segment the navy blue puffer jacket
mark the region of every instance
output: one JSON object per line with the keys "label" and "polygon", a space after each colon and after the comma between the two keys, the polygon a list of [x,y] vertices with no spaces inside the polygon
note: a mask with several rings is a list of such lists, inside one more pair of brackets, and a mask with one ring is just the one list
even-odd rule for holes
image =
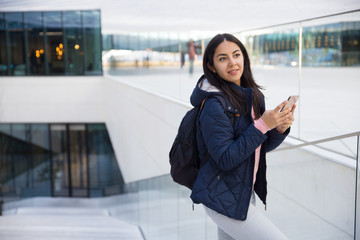
{"label": "navy blue puffer jacket", "polygon": [[[214,94],[221,94],[218,90],[211,86],[207,80],[202,77],[197,84],[192,94],[191,99],[192,105],[196,106],[200,105],[205,98],[208,98],[198,119],[197,136],[197,141],[200,159],[203,160],[208,157],[208,161],[200,170],[192,190],[191,197],[194,203],[201,203],[217,212],[237,220],[246,220],[247,213],[252,192],[254,165],[254,158],[256,148],[262,145],[261,149],[259,167],[256,178],[254,189],[265,205],[266,203],[267,188],[266,175],[266,166],[265,153],[274,149],[284,140],[288,133],[289,129],[283,134],[279,134],[276,129],[271,130],[264,134],[254,126],[254,122],[251,115],[252,99],[253,89],[245,88],[233,84],[233,87],[239,91],[242,91],[247,100],[249,112],[245,115],[241,115],[235,118],[233,126],[218,99],[209,97]],[[227,98],[227,111],[236,111]],[[266,108],[263,103],[262,114]]]}

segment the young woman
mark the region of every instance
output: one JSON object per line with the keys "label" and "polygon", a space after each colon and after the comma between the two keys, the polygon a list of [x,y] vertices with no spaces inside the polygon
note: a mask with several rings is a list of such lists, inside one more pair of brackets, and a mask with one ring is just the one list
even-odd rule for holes
{"label": "young woman", "polygon": [[[286,100],[272,110],[265,110],[264,97],[253,78],[250,66],[250,61],[246,50],[242,43],[231,34],[218,34],[210,41],[204,53],[203,64],[204,75],[200,78],[191,96],[191,105],[198,106],[206,100],[198,120],[197,135],[197,141],[200,159],[207,162],[200,170],[193,187],[191,197],[194,203],[202,203],[208,216],[218,225],[218,231],[219,239],[287,239],[262,213],[256,209],[254,191],[258,196],[266,206],[267,185],[266,178],[266,152],[271,151],[281,144],[290,131],[290,126],[294,120],[293,114],[296,106],[279,111],[286,104]],[[226,111],[217,98],[210,98],[216,94],[222,95],[227,102]]]}

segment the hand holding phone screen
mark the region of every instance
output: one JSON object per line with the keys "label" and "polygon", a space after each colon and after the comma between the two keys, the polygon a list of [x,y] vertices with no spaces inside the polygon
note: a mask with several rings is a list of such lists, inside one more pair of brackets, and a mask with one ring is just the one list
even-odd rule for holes
{"label": "hand holding phone screen", "polygon": [[280,112],[285,108],[292,108],[292,107],[297,101],[299,97],[299,95],[293,95],[291,96],[287,99],[288,103],[282,108],[281,108]]}

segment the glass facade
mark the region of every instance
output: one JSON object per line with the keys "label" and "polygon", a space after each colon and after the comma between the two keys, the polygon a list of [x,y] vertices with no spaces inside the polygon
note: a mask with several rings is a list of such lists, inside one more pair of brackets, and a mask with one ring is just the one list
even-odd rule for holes
{"label": "glass facade", "polygon": [[0,76],[23,76],[46,75],[102,75],[101,44],[101,35],[100,14],[100,10],[87,10],[85,11],[62,11],[40,12],[0,12]]}
{"label": "glass facade", "polygon": [[112,148],[108,133],[104,124],[0,124],[0,181],[2,193],[4,200],[37,196],[95,197],[122,193],[124,182]]}

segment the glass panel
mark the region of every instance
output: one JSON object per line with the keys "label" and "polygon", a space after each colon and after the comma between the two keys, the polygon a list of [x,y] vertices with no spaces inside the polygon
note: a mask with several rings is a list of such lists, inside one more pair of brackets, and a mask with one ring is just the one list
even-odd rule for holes
{"label": "glass panel", "polygon": [[88,124],[88,130],[87,134],[88,144],[89,154],[88,152],[89,166],[89,176],[92,176],[89,180],[90,194],[91,197],[115,194],[122,192],[124,182],[116,159],[113,151],[108,133],[104,124]]}
{"label": "glass panel", "polygon": [[[303,58],[304,66],[301,72],[301,94],[300,101],[301,105],[299,110],[300,118],[300,138],[307,141],[311,141],[353,132],[358,131],[358,120],[360,117],[360,109],[357,104],[352,104],[358,97],[360,86],[358,79],[360,72],[360,46],[358,42],[360,35],[360,12],[346,14],[304,22],[303,25]],[[335,146],[333,142],[322,144],[326,149],[353,156],[356,152],[356,148],[345,140]],[[333,113],[346,113],[346,117],[339,117],[342,115]]]}
{"label": "glass panel", "polygon": [[7,24],[7,29],[9,33],[9,39],[8,43],[10,63],[11,63],[10,75],[21,76],[26,75],[25,55],[24,42],[25,36],[24,38],[23,13],[13,12],[10,13],[5,13]]}
{"label": "glass panel", "polygon": [[52,165],[52,174],[53,196],[70,196],[69,173],[68,155],[67,136],[66,125],[50,125],[51,135],[51,143]]}
{"label": "glass panel", "polygon": [[82,11],[83,19],[83,23],[85,43],[85,67],[86,75],[102,75],[102,58],[101,34],[100,15],[100,11]]}
{"label": "glass panel", "polygon": [[49,66],[49,75],[63,75],[65,71],[64,60],[64,48],[63,33],[62,16],[62,12],[44,12],[44,23],[46,31],[45,33],[46,53],[45,58],[46,56]]}
{"label": "glass panel", "polygon": [[70,11],[68,12],[64,12],[64,33],[65,45],[64,43],[65,53],[66,73],[69,74],[81,75],[84,74],[84,49],[82,33],[81,22],[81,11]]}
{"label": "glass panel", "polygon": [[3,192],[5,196],[12,195],[21,197],[40,196],[50,196],[49,165],[49,153],[47,145],[48,141],[48,136],[47,125],[13,124],[1,124],[0,127],[1,130],[0,137],[1,146],[0,151],[0,182],[3,186]]}
{"label": "glass panel", "polygon": [[27,56],[29,64],[29,70],[28,68],[29,75],[45,75],[45,55],[44,38],[43,25],[42,12],[25,12],[24,15],[25,24],[25,28],[27,32],[27,41],[28,49]]}
{"label": "glass panel", "polygon": [[71,178],[72,196],[77,197],[84,197],[88,196],[88,184],[87,165],[86,140],[85,129],[85,125],[70,125],[69,128],[70,152],[71,168]]}
{"label": "glass panel", "polygon": [[[355,201],[356,177],[355,159],[332,153],[323,150],[314,145],[298,149],[288,150],[269,153],[267,158],[268,180],[268,189],[267,210],[265,213],[285,234],[290,240],[299,236],[306,236],[306,239],[354,239],[354,223]],[[355,147],[357,143],[357,137],[353,137],[346,139]],[[333,144],[341,145],[342,139],[339,141],[333,141]]]}
{"label": "glass panel", "polygon": [[357,176],[356,183],[356,200],[355,205],[356,203],[355,210],[356,208],[355,217],[355,239],[358,240],[360,239],[360,136],[357,136],[357,148],[356,167],[356,178]]}
{"label": "glass panel", "polygon": [[15,187],[15,183],[13,175],[14,165],[12,158],[12,145],[13,147],[12,139],[10,134],[11,130],[11,124],[0,124],[0,143],[1,141],[0,148],[0,180],[1,186],[0,190],[5,201],[11,197],[12,197],[16,194]]}
{"label": "glass panel", "polygon": [[5,31],[5,15],[4,13],[0,13],[0,76],[3,76],[8,75],[8,69],[7,54],[7,50],[6,45],[7,47],[6,41],[7,31]]}
{"label": "glass panel", "polygon": [[50,159],[49,136],[49,131],[48,124],[30,124],[31,128],[30,133],[31,135],[30,140],[32,147],[32,169],[34,177],[31,192],[31,196],[51,196],[51,191],[50,168]]}
{"label": "glass panel", "polygon": [[[273,109],[279,104],[291,95],[299,95],[299,70],[298,66],[299,52],[298,42],[299,34],[299,24],[290,24],[285,26],[268,28],[254,31],[243,32],[235,35],[240,39],[247,49],[252,65],[253,74],[257,83],[264,88],[263,92],[265,96],[267,109]],[[297,118],[292,127],[291,136],[298,137],[299,120]],[[296,111],[295,117],[300,118]]]}
{"label": "glass panel", "polygon": [[32,166],[32,153],[31,155],[32,147],[29,142],[30,138],[30,126],[27,124],[12,124],[11,134],[12,140],[12,155],[11,160],[14,164],[13,169],[13,176],[15,183],[17,194],[22,197],[27,196],[31,196],[31,191],[29,191],[32,187],[32,183],[33,175],[31,170]]}

